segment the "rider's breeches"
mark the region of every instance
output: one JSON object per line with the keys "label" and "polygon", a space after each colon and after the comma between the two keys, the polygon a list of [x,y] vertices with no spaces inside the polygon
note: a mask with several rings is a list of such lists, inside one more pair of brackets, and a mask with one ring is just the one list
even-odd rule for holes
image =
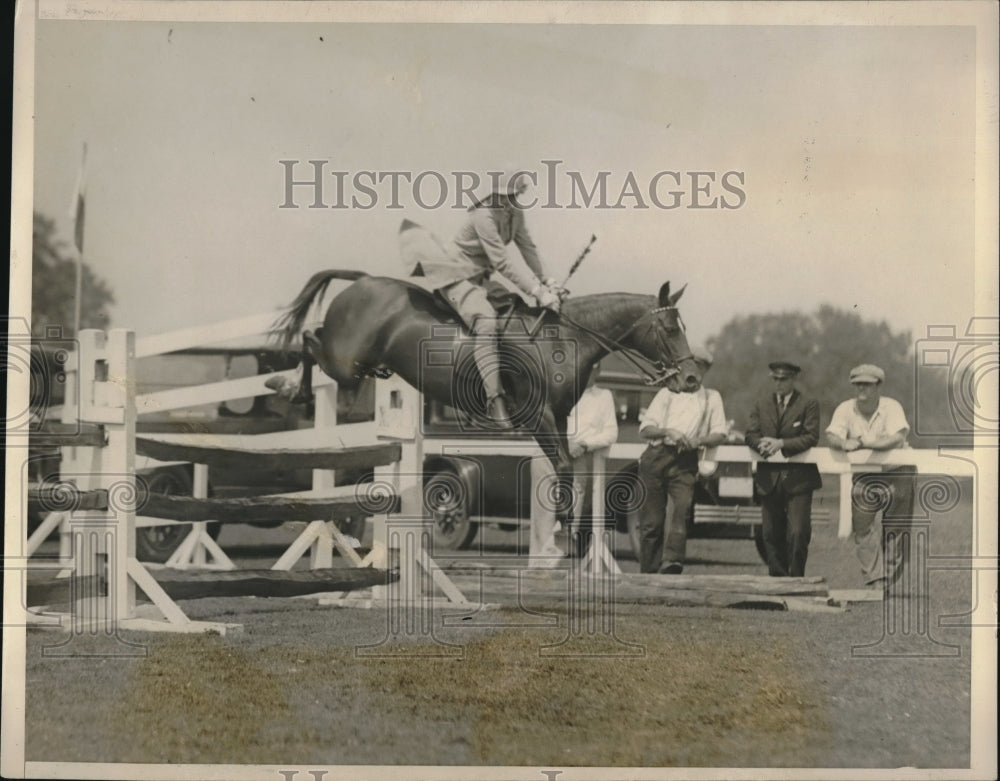
{"label": "rider's breeches", "polygon": [[499,359],[496,343],[496,312],[488,300],[485,289],[468,281],[464,280],[447,287],[441,291],[454,309],[473,333],[475,341],[474,358],[483,381],[487,400],[502,393],[499,370]]}

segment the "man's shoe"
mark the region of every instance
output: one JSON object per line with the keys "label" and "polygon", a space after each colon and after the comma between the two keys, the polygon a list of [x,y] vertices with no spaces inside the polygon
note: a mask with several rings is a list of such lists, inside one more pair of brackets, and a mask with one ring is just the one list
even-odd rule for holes
{"label": "man's shoe", "polygon": [[487,413],[495,427],[502,429],[514,429],[503,396],[495,396],[487,402]]}
{"label": "man's shoe", "polygon": [[669,562],[668,564],[660,568],[660,574],[678,575],[683,573],[683,565],[679,562]]}

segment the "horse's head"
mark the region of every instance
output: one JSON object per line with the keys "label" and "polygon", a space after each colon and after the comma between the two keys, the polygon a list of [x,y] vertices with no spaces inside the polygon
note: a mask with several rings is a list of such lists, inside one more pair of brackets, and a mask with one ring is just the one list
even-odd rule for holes
{"label": "horse's head", "polygon": [[691,392],[699,387],[702,377],[688,344],[676,303],[682,295],[686,286],[674,293],[670,294],[670,283],[666,282],[660,288],[657,305],[638,321],[630,334],[634,348],[656,365],[660,381],[670,379],[673,388],[682,392]]}

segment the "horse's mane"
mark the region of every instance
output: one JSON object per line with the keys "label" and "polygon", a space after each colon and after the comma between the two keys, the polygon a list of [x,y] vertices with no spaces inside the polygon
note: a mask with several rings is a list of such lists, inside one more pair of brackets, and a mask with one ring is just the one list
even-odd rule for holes
{"label": "horse's mane", "polygon": [[640,310],[648,310],[656,306],[656,297],[648,295],[620,292],[589,295],[569,298],[564,303],[562,308],[569,318],[589,327],[598,323],[614,322],[635,314]]}

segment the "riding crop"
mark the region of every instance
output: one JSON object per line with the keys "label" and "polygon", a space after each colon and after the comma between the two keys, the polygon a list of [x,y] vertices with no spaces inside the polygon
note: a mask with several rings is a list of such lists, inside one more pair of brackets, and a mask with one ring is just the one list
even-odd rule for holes
{"label": "riding crop", "polygon": [[[571,266],[568,273],[560,287],[565,289],[565,286],[581,264],[584,259],[589,253],[592,246],[596,240],[596,235],[592,234],[591,239],[578,257]],[[533,339],[536,335],[539,327],[544,317],[545,311],[541,312],[529,331],[529,336]]]}

